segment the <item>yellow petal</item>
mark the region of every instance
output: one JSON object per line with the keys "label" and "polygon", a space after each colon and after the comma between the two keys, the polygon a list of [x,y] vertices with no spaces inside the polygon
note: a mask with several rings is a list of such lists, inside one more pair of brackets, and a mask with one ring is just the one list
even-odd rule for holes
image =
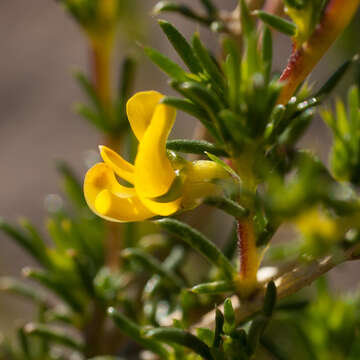
{"label": "yellow petal", "polygon": [[164,96],[158,92],[154,91],[148,91],[144,92],[139,92],[129,99],[126,106],[127,115],[133,132],[137,138],[140,143],[144,134],[151,121],[152,117],[154,113],[155,109],[159,102]]}
{"label": "yellow petal", "polygon": [[138,221],[154,216],[141,202],[137,196],[134,188],[128,188],[118,183],[116,179],[113,171],[109,166],[104,163],[99,163],[92,167],[86,174],[84,182],[84,194],[88,205],[93,212],[107,220],[119,222]]}
{"label": "yellow petal", "polygon": [[104,162],[120,177],[132,184],[134,183],[134,166],[121,157],[121,156],[114,151],[109,148],[105,146],[99,146],[101,156]]}
{"label": "yellow petal", "polygon": [[222,179],[230,177],[229,173],[221,166],[213,161],[207,160],[199,160],[192,163],[188,168],[187,177],[189,182],[203,182],[210,181],[216,179]]}
{"label": "yellow petal", "polygon": [[173,214],[179,210],[181,206],[182,200],[182,198],[177,199],[174,201],[166,203],[162,203],[154,201],[149,199],[143,198],[141,198],[141,200],[146,207],[152,212],[158,215],[164,216],[168,216]]}
{"label": "yellow petal", "polygon": [[187,210],[199,206],[203,198],[210,196],[214,196],[221,195],[222,191],[218,185],[208,182],[197,182],[195,183],[190,183],[186,184],[182,201],[182,207]]}
{"label": "yellow petal", "polygon": [[135,162],[135,189],[140,198],[154,198],[162,195],[166,193],[170,187],[175,177],[175,173],[166,152],[166,141],[173,125],[176,115],[176,111],[171,107],[161,104],[157,105],[150,123],[139,145],[137,156]]}

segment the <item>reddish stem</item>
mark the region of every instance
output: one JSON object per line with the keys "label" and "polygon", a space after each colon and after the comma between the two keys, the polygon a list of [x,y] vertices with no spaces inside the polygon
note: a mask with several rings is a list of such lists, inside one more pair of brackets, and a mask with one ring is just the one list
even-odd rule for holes
{"label": "reddish stem", "polygon": [[279,79],[285,83],[277,103],[286,104],[294,93],[297,88],[301,83],[310,73],[325,53],[349,23],[360,4],[360,0],[349,0],[345,2],[342,0],[330,0],[326,6],[322,20],[308,40],[299,48],[294,47],[287,66]]}

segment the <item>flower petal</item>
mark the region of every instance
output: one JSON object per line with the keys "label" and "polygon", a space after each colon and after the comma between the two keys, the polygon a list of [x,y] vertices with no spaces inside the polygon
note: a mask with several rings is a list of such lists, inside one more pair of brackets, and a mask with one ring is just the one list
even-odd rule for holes
{"label": "flower petal", "polygon": [[140,143],[146,130],[150,123],[156,107],[161,99],[165,96],[160,93],[155,91],[147,91],[143,92],[139,92],[130,98],[127,103],[126,108],[127,113],[131,128]]}
{"label": "flower petal", "polygon": [[99,216],[107,220],[119,222],[140,221],[154,216],[140,201],[135,192],[134,188],[128,188],[118,183],[116,179],[113,171],[109,166],[104,163],[98,163],[87,172],[84,183],[84,193],[87,203],[91,210]]}
{"label": "flower petal", "polygon": [[210,181],[216,179],[224,179],[230,177],[229,173],[222,167],[218,164],[213,161],[207,160],[199,160],[194,162],[188,167],[187,176],[189,182],[197,183],[195,182],[203,182]]}
{"label": "flower petal", "polygon": [[173,125],[175,119],[176,113],[175,109],[166,105],[160,104],[156,107],[150,123],[139,145],[137,156],[135,162],[135,189],[140,198],[154,198],[165,194],[169,189],[175,177],[175,173],[173,169],[170,161],[167,156],[166,147],[166,141]]}
{"label": "flower petal", "polygon": [[173,214],[179,210],[181,206],[182,200],[182,198],[179,198],[171,202],[165,203],[157,202],[149,199],[143,198],[141,198],[141,200],[146,207],[152,212],[158,215],[164,216],[168,216]]}
{"label": "flower petal", "polygon": [[99,146],[100,153],[103,160],[117,175],[132,184],[134,183],[134,170],[135,170],[134,166],[121,157],[118,153],[105,146]]}

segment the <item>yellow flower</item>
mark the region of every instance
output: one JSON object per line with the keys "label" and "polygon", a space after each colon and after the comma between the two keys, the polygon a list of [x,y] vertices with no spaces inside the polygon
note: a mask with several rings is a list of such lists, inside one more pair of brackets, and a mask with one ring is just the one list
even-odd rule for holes
{"label": "yellow flower", "polygon": [[[200,198],[219,192],[217,185],[213,184],[211,180],[228,177],[226,171],[219,165],[211,161],[201,160],[192,163],[179,158],[170,159],[166,150],[166,142],[175,120],[176,113],[174,108],[160,103],[163,95],[155,91],[137,93],[127,102],[127,113],[132,130],[139,142],[138,149],[134,165],[129,163],[114,151],[104,146],[100,146],[101,156],[104,162],[96,164],[87,172],[84,183],[84,192],[87,203],[93,212],[107,220],[120,222],[141,221],[157,215],[168,216],[184,208],[188,209],[198,205]],[[132,185],[128,186],[120,184],[117,177]]]}

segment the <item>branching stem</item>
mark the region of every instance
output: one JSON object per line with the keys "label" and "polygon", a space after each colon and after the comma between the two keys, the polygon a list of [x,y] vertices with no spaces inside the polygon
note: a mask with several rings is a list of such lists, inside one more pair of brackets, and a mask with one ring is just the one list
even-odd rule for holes
{"label": "branching stem", "polygon": [[[296,266],[284,274],[274,278],[269,278],[264,281],[255,296],[245,301],[240,302],[236,294],[231,298],[233,306],[235,310],[237,324],[241,324],[248,320],[261,310],[263,306],[266,285],[269,280],[274,280],[277,287],[277,298],[280,300],[285,298],[312,284],[318,278],[337,266],[347,261],[355,260],[359,259],[360,251],[360,244],[357,244],[341,254],[337,253],[315,260],[310,263],[302,264]],[[209,328],[213,327],[215,319],[215,311],[211,311],[202,317],[201,321],[193,326],[191,329],[193,333],[196,328]]]}

